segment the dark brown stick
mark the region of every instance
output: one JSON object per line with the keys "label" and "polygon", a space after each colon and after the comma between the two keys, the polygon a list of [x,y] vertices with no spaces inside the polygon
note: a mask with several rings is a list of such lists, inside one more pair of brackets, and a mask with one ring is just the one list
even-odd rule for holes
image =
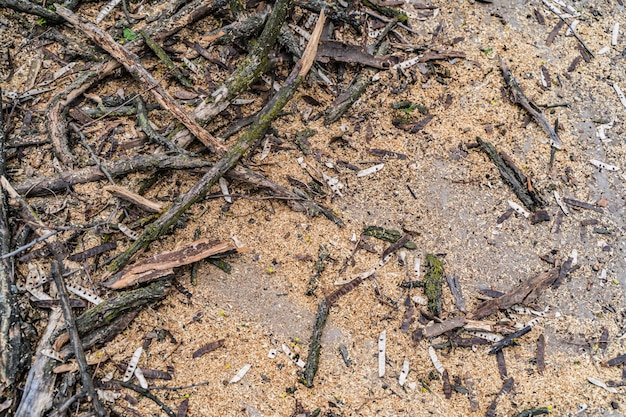
{"label": "dark brown stick", "polygon": [[61,273],[58,261],[53,261],[51,272],[57,289],[58,295],[65,320],[65,326],[69,334],[74,353],[79,369],[83,386],[91,398],[92,404],[98,417],[106,417],[107,414],[94,388],[92,380],[92,376],[88,366],[82,344],[78,334],[72,310],[70,306],[68,294]]}
{"label": "dark brown stick", "polygon": [[506,83],[509,88],[513,102],[517,104],[529,113],[533,118],[543,129],[548,135],[551,146],[557,149],[562,149],[562,143],[560,139],[550,123],[546,120],[541,111],[536,105],[529,100],[523,92],[517,80],[508,67],[503,59],[499,57],[501,70]]}

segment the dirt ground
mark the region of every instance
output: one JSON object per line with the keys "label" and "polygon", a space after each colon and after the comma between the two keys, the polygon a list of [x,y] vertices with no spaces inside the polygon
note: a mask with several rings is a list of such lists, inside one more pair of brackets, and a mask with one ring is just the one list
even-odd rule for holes
{"label": "dirt ground", "polygon": [[[404,290],[398,285],[413,273],[395,257],[333,306],[323,336],[320,366],[312,389],[299,383],[298,366],[283,353],[282,344],[306,360],[317,304],[339,284],[379,265],[380,255],[389,243],[370,238],[378,253],[358,251],[342,275],[338,272],[351,255],[364,226],[374,225],[407,232],[418,249],[405,251],[410,267],[418,257],[425,273],[425,253],[439,254],[447,274],[457,276],[470,312],[481,300],[480,288],[506,292],[551,266],[539,257],[546,255],[562,263],[576,250],[579,267],[557,290],[547,289],[531,307],[548,313],[515,346],[504,349],[508,375],[514,379],[513,390],[499,398],[494,416],[514,416],[529,408],[550,407],[554,416],[619,416],[626,410],[623,386],[612,393],[587,380],[622,381],[622,369],[601,367],[602,362],[624,353],[626,267],[625,214],[625,109],[613,87],[614,82],[625,90],[626,22],[622,1],[568,1],[580,14],[576,31],[596,57],[569,67],[581,54],[578,41],[561,30],[549,47],[546,39],[559,20],[539,1],[450,2],[431,0],[438,12],[424,20],[408,19],[415,33],[397,29],[411,44],[464,52],[467,58],[423,63],[404,71],[415,79],[404,88],[397,71],[380,71],[380,77],[342,119],[327,127],[321,118],[313,121],[302,115],[311,107],[313,116],[334,101],[332,90],[310,80],[272,126],[281,142],[261,161],[261,148],[247,163],[277,183],[289,187],[288,177],[311,181],[297,160],[302,155],[292,139],[305,127],[318,131],[309,140],[318,157],[308,156],[306,161],[343,184],[340,197],[327,188],[323,201],[346,223],[342,229],[325,218],[292,212],[285,204],[231,183],[232,191],[251,195],[228,204],[222,199],[210,199],[190,207],[184,226],[153,244],[143,257],[189,243],[198,227],[202,237],[242,243],[250,252],[226,258],[233,268],[229,274],[203,262],[196,286],[189,284],[189,269],[181,268],[176,277],[193,296],[189,298],[174,289],[165,301],[142,312],[124,333],[98,351],[112,358],[95,371],[96,380],[118,369],[115,364],[128,361],[150,332],[169,331],[175,339],[155,340],[141,358],[139,367],[174,370],[174,379],[154,384],[177,387],[209,382],[194,388],[153,391],[173,409],[184,399],[189,399],[188,416],[290,416],[298,400],[306,410],[334,416],[450,416],[485,415],[503,385],[496,361],[485,346],[436,350],[453,383],[466,388],[472,380],[479,409],[472,411],[467,393],[454,391],[446,400],[441,379],[429,357],[428,346],[445,342],[445,337],[413,343],[411,333],[425,324],[413,322],[407,332],[402,330],[407,295],[424,297],[422,289]],[[532,181],[546,200],[550,221],[533,224],[521,214],[496,222],[517,199],[486,155],[470,145],[480,136],[508,154]],[[2,48],[10,50],[16,75],[1,84],[3,93],[25,91],[38,43],[29,38],[13,11],[1,10]],[[545,132],[534,122],[524,125],[525,112],[508,100],[498,58],[502,57],[520,81],[526,95],[538,105],[567,104],[543,110],[548,121],[557,121],[563,146],[550,166],[550,146]],[[56,225],[85,222],[89,207],[103,208],[94,215],[106,220],[117,205],[102,189],[104,183],[78,185],[66,201],[68,207],[44,218]],[[50,144],[22,148],[22,157],[8,160],[11,182],[54,173]],[[159,179],[145,197],[166,203],[187,190],[201,176],[187,172],[173,172]],[[425,106],[434,118],[419,132],[411,133],[395,127],[391,121],[405,114],[391,105],[402,99]],[[49,95],[17,107],[12,117],[16,137],[28,108],[41,137],[45,137],[43,114]],[[99,97],[142,90],[128,76],[120,76],[89,91]],[[305,295],[320,245],[328,247],[331,256],[314,296]],[[602,212],[571,208],[556,231],[555,220],[560,210],[552,193],[602,207]],[[145,397],[134,406],[121,397],[117,402],[146,416],[165,414]],[[378,338],[383,330],[387,334],[386,375],[378,377]],[[209,18],[179,34],[183,40],[209,32],[216,22]],[[536,365],[537,339],[545,335],[547,369],[540,375]],[[442,319],[459,314],[448,287],[444,285]],[[536,316],[504,311],[486,318],[526,323]],[[363,168],[385,163],[381,171],[360,178],[338,160]],[[200,358],[191,358],[198,347],[225,338],[224,346]],[[61,206],[66,196],[29,199],[37,207]],[[344,90],[356,69],[348,65],[342,79],[332,70],[332,81]],[[137,136],[128,117],[118,138],[121,144]],[[101,237],[89,231],[76,251],[100,244]],[[147,174],[118,179],[120,184],[134,190]],[[245,115],[259,109],[261,98],[255,93],[243,95],[257,101],[241,109]],[[371,155],[370,149],[383,149],[408,156],[404,159]],[[400,387],[398,380],[405,358],[411,363],[406,385]],[[541,66],[551,73],[551,89],[541,88]],[[240,382],[227,383],[246,363],[252,366]],[[620,167],[619,171],[600,169],[590,163],[592,159]],[[58,63],[45,59],[41,73],[59,70]],[[352,364],[345,365],[338,346],[346,345]],[[610,45],[614,24],[621,23],[616,45]],[[417,55],[394,48],[394,52],[402,61]],[[154,122],[165,126],[172,119],[161,113]],[[596,129],[609,122],[613,124],[602,138]],[[91,6],[80,12],[93,19],[98,11]],[[337,36],[354,36],[349,29],[337,27]],[[17,278],[27,275],[26,264],[18,264]],[[118,151],[115,157],[132,156],[136,149]],[[120,250],[129,244],[125,236],[118,234]],[[312,107],[304,96],[314,97],[321,105]],[[90,130],[89,139],[104,125],[102,121]],[[545,16],[545,25],[538,23],[534,10]],[[157,72],[159,63],[148,60],[150,70]],[[181,88],[165,78],[171,92]],[[6,79],[10,67],[4,64],[1,76]],[[100,26],[109,27],[114,18],[108,17]],[[267,357],[271,348],[279,352],[274,359]],[[297,8],[293,18],[309,14]],[[398,303],[382,303],[377,294]],[[599,343],[606,329],[609,343]]]}

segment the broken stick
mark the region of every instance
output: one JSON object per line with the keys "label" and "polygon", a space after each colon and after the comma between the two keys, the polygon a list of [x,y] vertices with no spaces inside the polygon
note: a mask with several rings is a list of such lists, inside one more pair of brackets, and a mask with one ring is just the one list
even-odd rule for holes
{"label": "broken stick", "polygon": [[557,149],[562,149],[562,143],[560,139],[550,123],[545,118],[540,109],[530,100],[526,96],[523,92],[521,86],[508,67],[503,59],[499,57],[501,70],[505,81],[510,91],[512,101],[517,104],[529,113],[537,123],[542,127],[549,137],[551,146]]}

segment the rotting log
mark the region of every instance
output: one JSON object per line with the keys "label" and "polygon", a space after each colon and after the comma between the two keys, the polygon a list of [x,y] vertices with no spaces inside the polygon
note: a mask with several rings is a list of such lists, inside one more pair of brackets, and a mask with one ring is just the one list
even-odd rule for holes
{"label": "rotting log", "polygon": [[[301,60],[296,64],[286,80],[285,85],[279,90],[259,113],[252,124],[248,129],[219,161],[211,167],[207,173],[183,195],[158,219],[146,227],[143,233],[126,251],[121,253],[109,266],[109,271],[114,272],[125,266],[138,251],[144,249],[166,232],[175,224],[183,213],[192,205],[206,196],[212,186],[216,184],[220,177],[233,168],[246,152],[266,131],[295,93],[307,74],[314,60],[318,41],[323,27],[319,24],[325,20],[322,12],[314,33]],[[282,21],[274,21],[274,24],[282,25]],[[273,20],[270,16],[268,24]]]}

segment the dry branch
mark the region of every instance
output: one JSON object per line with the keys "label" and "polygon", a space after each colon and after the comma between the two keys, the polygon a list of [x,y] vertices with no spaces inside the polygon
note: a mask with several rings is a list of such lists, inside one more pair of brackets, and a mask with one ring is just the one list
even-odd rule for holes
{"label": "dry branch", "polygon": [[[285,86],[280,89],[257,116],[249,129],[242,135],[234,146],[188,191],[176,202],[157,220],[146,228],[140,238],[136,241],[111,264],[109,270],[114,271],[118,270],[126,265],[137,251],[145,248],[175,224],[183,213],[193,204],[206,196],[212,186],[217,183],[220,177],[235,166],[239,160],[245,153],[265,132],[275,118],[279,115],[283,108],[296,92],[313,63],[322,27],[316,26],[316,30],[301,60],[296,64],[286,81]],[[322,13],[318,23],[324,20]],[[273,21],[270,16],[268,24]]]}
{"label": "dry branch", "polygon": [[[204,159],[182,155],[170,156],[162,154],[157,154],[136,157],[114,162],[101,162],[113,178],[124,176],[130,173],[163,170],[190,170],[207,168],[211,163]],[[15,185],[16,192],[28,197],[52,194],[64,190],[69,186],[107,179],[99,168],[94,166],[66,172],[52,176],[31,178]]]}
{"label": "dry branch", "polygon": [[172,113],[195,136],[206,146],[212,149],[220,150],[224,150],[224,145],[203,128],[187,113],[181,108],[176,101],[142,65],[138,56],[125,48],[117,42],[106,32],[62,6],[58,5],[56,7],[57,13],[77,28],[83,32],[95,43],[111,54],[120,63],[137,79],[141,82],[148,85],[152,94],[160,105]]}
{"label": "dry branch", "polygon": [[532,101],[527,98],[517,80],[508,67],[503,59],[499,56],[500,65],[503,76],[511,95],[512,101],[517,104],[529,113],[533,118],[544,130],[548,135],[551,146],[557,149],[562,149],[562,143],[556,132],[550,123],[546,120],[541,111]]}

